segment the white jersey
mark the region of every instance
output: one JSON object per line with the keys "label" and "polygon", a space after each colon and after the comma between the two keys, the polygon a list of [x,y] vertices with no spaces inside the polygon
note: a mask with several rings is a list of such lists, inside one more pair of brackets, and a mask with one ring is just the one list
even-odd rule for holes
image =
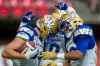
{"label": "white jersey", "polygon": [[[73,61],[71,62],[71,66],[78,66],[77,64],[79,64],[79,66],[84,65],[85,61],[88,55],[88,54],[90,52],[90,49],[92,51],[93,48],[93,49],[95,44],[94,43],[96,42],[94,41],[95,40],[92,33],[92,30],[88,26],[85,25],[84,24],[80,23],[81,20],[80,18],[75,11],[73,8],[68,6],[68,9],[66,11],[59,10],[59,13],[62,14],[63,13],[63,14],[66,14],[66,16],[64,20],[66,20],[67,22],[72,22],[73,20],[75,20],[75,19],[77,20],[78,19],[78,25],[81,25],[76,29],[72,31],[70,31],[68,33],[65,34],[62,34],[62,32],[59,31],[59,32],[57,32],[55,35],[49,34],[45,41],[43,42],[43,46],[40,40],[39,40],[39,37],[36,35],[36,31],[33,30],[33,29],[31,29],[28,27],[27,26],[22,26],[22,29],[19,30],[18,34],[17,34],[17,37],[21,37],[21,38],[24,38],[25,40],[32,41],[36,42],[36,45],[38,47],[39,46],[39,48],[41,48],[41,50],[40,51],[44,50],[44,51],[55,51],[56,53],[61,53],[61,54],[64,53],[64,52],[66,50],[66,51],[74,51],[74,50],[80,50],[80,52],[82,52],[85,56],[84,59],[81,60]],[[55,62],[57,64],[57,66],[63,66],[63,62],[66,61],[64,60],[64,57],[56,58],[55,60],[49,59],[48,60],[42,60],[42,59],[40,60],[40,65],[42,65],[43,66],[44,64],[48,64],[49,62],[52,62],[52,61]],[[86,46],[82,46],[85,45],[84,42],[81,43],[81,44],[76,43],[75,41],[77,41],[78,39],[80,39],[80,35],[82,35],[82,36],[86,36],[87,38],[88,36],[91,37],[89,40],[86,40],[85,42],[88,42],[89,41],[88,46],[86,45]],[[44,21],[49,28],[51,22],[54,21],[51,19],[52,15],[46,15],[46,17],[44,18]],[[86,47],[87,49],[85,49],[83,50],[82,47]],[[95,60],[95,56],[94,56],[94,59],[93,60]],[[93,52],[94,54],[95,55],[95,52]],[[89,41],[90,39],[91,41]],[[65,38],[65,37],[67,37]],[[79,41],[79,42],[81,42]],[[82,43],[84,43],[82,44]],[[44,48],[42,49],[42,48]],[[89,65],[87,64],[87,65]],[[67,13],[67,14],[66,14]],[[49,18],[50,18],[50,19]],[[77,18],[77,19],[76,18]],[[36,39],[36,40],[35,40]],[[44,47],[43,47],[44,46]],[[42,47],[42,48],[41,47]],[[94,51],[94,50],[93,50]],[[92,58],[91,58],[92,59]],[[87,60],[88,61],[88,60]],[[95,62],[94,62],[95,63]],[[86,66],[86,65],[85,66]]]}
{"label": "white jersey", "polygon": [[[24,40],[27,40],[25,41],[30,43],[31,41],[32,45],[33,43],[36,49],[38,47],[40,52],[41,50],[42,52],[41,48],[41,44],[38,43],[40,43],[39,38],[37,33],[37,29],[35,28],[33,29],[28,26],[29,25],[21,24],[21,26],[20,26],[18,31],[16,37],[20,38]],[[25,60],[20,60],[18,59],[14,60],[14,65],[17,66],[34,66],[32,65],[37,66],[38,66],[38,58],[34,59],[27,60],[23,59]]]}

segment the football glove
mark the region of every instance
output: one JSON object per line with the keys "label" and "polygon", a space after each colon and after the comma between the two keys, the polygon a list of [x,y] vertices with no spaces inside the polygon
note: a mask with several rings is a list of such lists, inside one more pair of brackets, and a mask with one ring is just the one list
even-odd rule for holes
{"label": "football glove", "polygon": [[45,60],[51,58],[56,58],[56,53],[54,52],[45,51],[47,52],[42,52],[40,56],[41,58],[41,59]]}
{"label": "football glove", "polygon": [[58,65],[54,62],[50,62],[50,64],[49,62],[50,66],[56,66]]}
{"label": "football glove", "polygon": [[46,64],[41,65],[43,66],[57,66],[57,64],[53,61]]}

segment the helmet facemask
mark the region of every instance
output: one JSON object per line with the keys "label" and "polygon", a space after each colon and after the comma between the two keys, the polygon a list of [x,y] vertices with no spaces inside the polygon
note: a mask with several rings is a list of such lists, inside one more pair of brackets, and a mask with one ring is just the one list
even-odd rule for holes
{"label": "helmet facemask", "polygon": [[51,25],[50,29],[49,27],[49,33],[53,33],[53,34],[57,33],[59,26],[60,25],[56,22],[53,22]]}
{"label": "helmet facemask", "polygon": [[48,31],[47,27],[43,21],[44,20],[39,19],[41,20],[38,20],[36,25],[39,30],[40,34],[41,39],[42,38],[46,38],[47,34],[48,36]]}
{"label": "helmet facemask", "polygon": [[73,18],[73,19],[70,23],[71,27],[74,29],[75,29],[79,26],[77,25],[82,25],[83,24],[83,20],[79,17],[77,17]]}

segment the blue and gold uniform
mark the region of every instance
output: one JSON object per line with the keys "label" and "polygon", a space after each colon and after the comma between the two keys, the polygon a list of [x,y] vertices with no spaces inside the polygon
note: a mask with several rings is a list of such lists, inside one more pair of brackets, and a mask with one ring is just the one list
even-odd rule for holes
{"label": "blue and gold uniform", "polygon": [[[63,31],[65,35],[66,46],[64,47],[66,47],[66,51],[70,52],[73,51],[79,50],[84,56],[84,59],[83,59],[76,61],[76,60],[71,62],[71,66],[96,66],[96,43],[95,38],[93,34],[92,28],[90,27],[91,26],[83,23],[84,21],[80,18],[72,7],[68,7],[67,12],[62,11],[63,17],[62,15],[62,20],[59,22],[61,22],[61,26],[59,27],[61,27],[61,31]],[[90,61],[89,59],[90,57]],[[92,53],[89,53],[90,52]],[[77,65],[78,64],[80,65]]]}
{"label": "blue and gold uniform", "polygon": [[[65,51],[69,52],[78,50],[84,57],[84,58],[80,60],[81,59],[73,61],[72,59],[71,64],[71,66],[79,66],[77,65],[82,66],[95,66],[96,64],[96,52],[95,54],[96,49],[96,45],[95,38],[93,34],[92,28],[90,27],[91,26],[83,23],[84,21],[81,19],[73,8],[69,6],[67,6],[67,9],[58,9],[58,11],[53,13],[53,16],[56,16],[57,19],[60,19],[58,20],[60,24],[60,28],[56,34],[55,35],[53,34],[49,34],[49,35],[46,40],[46,41],[45,45],[46,43],[45,50],[48,51],[54,51],[58,54],[57,55],[65,53],[63,52]],[[48,59],[48,62],[53,61],[54,62],[55,62],[57,66],[63,66],[64,58],[64,56],[63,55],[59,56],[59,59],[57,56],[55,61],[51,59]],[[44,64],[48,63],[47,62],[46,60],[44,63],[42,62]],[[94,55],[91,58],[91,54]],[[88,53],[91,52],[91,53],[92,54]],[[90,57],[90,61],[89,59]],[[86,63],[88,64],[85,64]]]}
{"label": "blue and gold uniform", "polygon": [[[17,32],[17,37],[23,38],[24,39],[30,41],[37,42],[35,43],[37,47],[37,48],[41,47],[40,51],[46,52],[48,53],[45,53],[44,54],[45,57],[45,54],[48,54],[48,56],[50,56],[54,55],[54,58],[51,58],[47,57],[44,59],[45,58],[40,59],[40,66],[48,66],[49,62],[51,65],[49,66],[63,66],[63,62],[65,61],[64,54],[65,51],[69,52],[79,50],[84,56],[85,57],[81,60],[75,61],[72,60],[71,62],[71,66],[79,66],[76,64],[80,64],[80,66],[95,66],[96,62],[95,59],[96,61],[95,45],[96,47],[95,42],[95,40],[92,30],[93,29],[88,26],[89,25],[83,24],[83,20],[81,19],[73,8],[65,4],[63,4],[61,2],[60,7],[58,5],[57,8],[51,15],[46,15],[37,20],[37,24],[36,22],[37,27],[35,28],[34,29],[29,26],[26,26],[30,24],[23,24],[21,25],[18,33]],[[88,55],[90,51],[91,51],[94,56],[92,57]],[[41,37],[39,36],[43,37],[43,41],[41,42],[39,38]],[[92,58],[90,59],[86,60],[88,56]],[[86,63],[87,60],[87,65],[83,65]],[[51,54],[49,53],[50,51],[51,53]],[[61,6],[62,5],[62,8]],[[42,56],[43,58],[43,55]]]}

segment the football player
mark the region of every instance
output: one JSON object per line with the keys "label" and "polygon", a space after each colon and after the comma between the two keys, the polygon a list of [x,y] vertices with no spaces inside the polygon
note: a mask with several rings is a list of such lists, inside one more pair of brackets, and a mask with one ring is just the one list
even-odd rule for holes
{"label": "football player", "polygon": [[[65,48],[66,46],[65,58],[71,60],[70,62],[71,66],[96,66],[96,45],[95,38],[93,34],[92,27],[91,29],[90,25],[84,24],[82,19],[80,18],[76,12],[72,7],[68,7],[68,9],[66,11],[62,11],[63,14],[62,19],[60,22],[61,22],[61,28],[65,34],[66,38],[66,44]],[[64,13],[65,12],[65,15]]]}
{"label": "football player", "polygon": [[[27,13],[23,16],[22,16],[20,25],[17,32],[16,37],[15,36],[14,40],[11,41],[5,48],[3,52],[3,57],[13,59],[20,59],[22,62],[23,58],[24,60],[27,59],[29,61],[30,58],[35,58],[37,56],[38,52],[38,48],[36,48],[36,46],[34,42],[31,41],[35,38],[33,37],[36,36],[35,29],[32,28],[34,27],[31,21],[33,20],[33,21],[37,20],[37,17],[32,15],[32,12],[29,12]],[[21,64],[20,63],[19,61],[18,63],[17,60],[14,61],[17,62],[17,65]],[[34,61],[32,60],[31,62],[35,62],[35,65],[36,63],[35,59]]]}
{"label": "football player", "polygon": [[[48,33],[48,30],[44,24],[45,23],[40,22],[42,23],[39,22],[43,20],[42,19],[41,20],[42,16],[38,21],[37,20],[37,17],[36,16],[32,16],[32,12],[30,12],[28,13],[23,16],[22,16],[20,25],[17,32],[16,36],[13,41],[10,42],[5,48],[2,55],[4,55],[2,56],[6,58],[17,59],[25,59],[30,60],[32,57],[32,59],[37,57],[37,56],[40,50],[41,51],[42,51],[41,47],[37,46],[41,44],[41,41],[38,39],[42,37],[43,38],[45,38]],[[36,22],[36,20],[37,21],[37,25],[36,23],[35,25]]]}
{"label": "football player", "polygon": [[[54,19],[58,19],[57,23],[58,21],[60,24],[60,29],[59,27],[58,31],[53,32],[51,31],[48,36],[46,40],[45,41],[45,52],[43,52],[41,56],[42,56],[42,62],[39,63],[43,65],[41,66],[49,66],[47,65],[56,66],[63,66],[64,64],[63,65],[64,60],[68,61],[64,63],[69,63],[70,61],[70,65],[73,66],[95,66],[96,64],[96,54],[95,52],[96,48],[95,39],[93,34],[92,29],[89,25],[84,24],[83,21],[78,15],[74,9],[70,6],[66,5],[66,4],[61,2],[57,7],[57,10],[53,13],[52,13],[51,17],[56,18]],[[65,46],[64,44],[63,42],[65,42]],[[91,51],[91,55],[90,53]],[[64,65],[66,66],[66,64]]]}
{"label": "football player", "polygon": [[[27,13],[23,16],[22,16],[20,25],[16,35],[15,39],[8,44],[5,48],[3,52],[3,57],[13,59],[24,59],[22,60],[23,62],[26,58],[29,62],[30,59],[34,60],[33,62],[37,65],[36,66],[38,65],[38,60],[36,59],[37,60],[36,62],[34,58],[36,58],[41,51],[42,51],[44,44],[40,43],[44,40],[42,39],[45,39],[48,34],[49,28],[51,25],[50,21],[49,23],[45,22],[44,21],[43,17],[40,17],[37,21],[37,17],[32,15],[32,12],[29,12]],[[18,65],[21,63],[16,60],[15,62],[19,63],[18,64]],[[53,25],[58,23],[52,23]],[[41,42],[40,40],[41,38]]]}
{"label": "football player", "polygon": [[[94,37],[92,29],[90,25],[84,24],[82,19],[80,18],[76,12],[72,7],[68,7],[67,11],[65,11],[67,15],[65,17],[65,13],[62,17],[62,22],[61,20],[62,24],[61,27],[63,27],[64,29],[61,30],[66,30],[68,31],[64,31],[66,36],[66,48],[68,52],[65,53],[65,58],[71,60],[69,59],[73,60],[71,62],[71,66],[96,66],[96,44],[95,37]],[[64,26],[65,24],[66,28],[64,28]],[[79,60],[76,60],[77,59]]]}
{"label": "football player", "polygon": [[[41,66],[49,66],[47,65],[54,66],[64,66],[64,62],[65,64],[65,66],[67,66],[67,62],[65,62],[65,60],[69,62],[70,61],[71,61],[71,65],[75,65],[77,63],[74,63],[77,59],[79,61],[85,54],[86,56],[87,50],[87,49],[91,49],[94,48],[95,44],[95,42],[89,43],[94,40],[94,36],[93,38],[91,27],[90,29],[87,25],[84,25],[82,20],[77,14],[73,8],[63,3],[59,3],[60,6],[57,5],[56,8],[57,6],[56,10],[54,7],[53,13],[50,15],[46,15],[42,17],[38,20],[37,20],[36,24],[37,28],[33,28],[35,29],[31,30],[30,26],[33,27],[30,20],[28,18],[28,22],[27,20],[21,20],[23,21],[20,26],[21,27],[18,31],[17,38],[18,41],[21,37],[21,42],[23,38],[25,40],[32,41],[33,40],[35,41],[33,42],[35,46],[36,47],[40,45],[41,50],[38,50],[39,47],[35,49],[31,47],[30,49],[26,49],[22,52],[20,53],[21,55],[22,56],[18,55],[17,58],[26,58],[28,59],[38,55],[39,51],[43,51],[40,55],[41,58],[40,63]],[[6,49],[4,51],[3,56],[8,57],[17,56],[12,53],[12,52],[16,52],[14,51],[19,47],[19,43],[20,45],[20,47],[22,43],[23,44],[25,44],[27,42],[23,43],[23,42],[20,44],[19,42],[18,44],[17,41],[14,41],[14,43],[11,43],[10,46],[6,47]],[[41,41],[37,38],[42,37],[43,39],[43,44],[41,45]],[[11,46],[16,42],[18,46],[17,48],[15,45],[15,48]],[[30,16],[26,17],[23,18],[25,18],[32,17]],[[28,47],[30,45],[28,41]],[[30,51],[31,49],[35,51]],[[89,41],[85,41],[85,39],[87,40]],[[30,52],[26,52],[26,50],[28,51]],[[94,50],[93,53],[95,54]],[[89,63],[91,63],[90,60]],[[89,37],[88,39],[86,38]],[[89,45],[92,44],[94,45]],[[93,60],[95,59],[94,57]],[[17,51],[19,51],[18,49]],[[75,61],[73,61],[74,59]],[[81,63],[80,61],[79,63]],[[51,11],[52,13],[52,10]],[[38,35],[40,36],[37,36]],[[80,43],[81,42],[83,43]],[[87,43],[84,43],[85,42]],[[10,48],[11,47],[13,48]],[[10,50],[7,50],[8,49]],[[35,52],[37,53],[34,53]],[[82,61],[83,63],[83,60]],[[84,63],[83,64],[84,66]]]}

